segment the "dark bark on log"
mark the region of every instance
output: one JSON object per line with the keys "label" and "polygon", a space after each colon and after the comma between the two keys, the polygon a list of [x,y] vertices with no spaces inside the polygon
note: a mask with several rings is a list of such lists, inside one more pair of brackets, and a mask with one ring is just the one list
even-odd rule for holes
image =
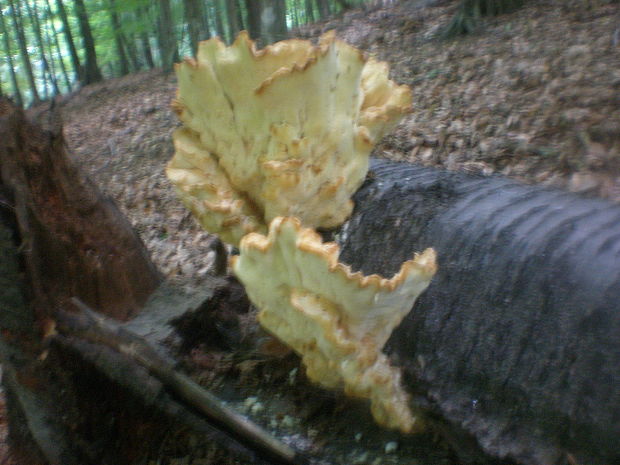
{"label": "dark bark on log", "polygon": [[388,343],[388,349],[405,371],[407,387],[418,396],[417,401],[476,438],[486,452],[529,465],[575,463],[602,464],[620,463],[620,311],[620,207],[603,200],[587,199],[559,191],[524,185],[501,177],[481,177],[377,160],[372,166],[370,178],[355,195],[356,208],[350,220],[340,231],[341,259],[357,270],[391,276],[414,253],[433,246],[438,253],[438,274]]}

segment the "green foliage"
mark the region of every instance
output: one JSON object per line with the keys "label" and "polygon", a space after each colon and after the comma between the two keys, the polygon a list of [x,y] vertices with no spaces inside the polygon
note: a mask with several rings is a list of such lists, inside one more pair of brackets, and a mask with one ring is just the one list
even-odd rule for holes
{"label": "green foliage", "polygon": [[[130,70],[135,71],[149,67],[150,56],[154,57],[156,66],[161,65],[158,36],[160,15],[158,2],[150,0],[85,0],[88,19],[94,38],[97,59],[97,63],[105,78],[115,77],[121,74],[119,39],[130,63]],[[75,78],[79,73],[71,54],[58,6],[58,0],[28,0],[36,14],[36,19],[24,13],[21,18],[29,57],[34,73],[36,89],[44,96],[53,96],[54,92],[50,84],[50,77],[57,82],[61,92],[66,92],[79,85]],[[13,28],[9,27],[6,33],[11,45],[8,49],[0,29],[0,78],[2,92],[9,95],[15,92],[12,77],[13,72],[26,104],[31,103],[33,99]],[[361,6],[370,0],[285,0],[286,28],[291,29],[320,19],[322,13],[338,14],[348,8]],[[247,28],[249,13],[244,0],[200,0],[205,16],[204,20],[210,35],[218,34],[229,43],[233,38],[233,28],[228,20],[227,9],[228,1],[237,3],[243,27]],[[184,0],[170,0],[172,13],[174,39],[181,56],[192,55],[189,30],[184,13]],[[83,68],[85,60],[85,54],[73,0],[61,0],[67,14],[68,24],[77,52],[77,58]],[[12,24],[12,11],[8,0],[0,0],[0,7],[8,26]],[[50,66],[46,71],[43,67],[39,42],[35,33],[37,27],[44,39],[43,52]],[[120,29],[114,27],[111,17],[111,7],[117,15],[120,23]],[[65,77],[60,75],[62,69]]]}
{"label": "green foliage", "polygon": [[525,0],[461,0],[456,12],[447,28],[443,31],[442,35],[447,38],[471,33],[477,30],[479,26],[481,18],[487,16],[495,16],[510,12],[520,7],[524,4]]}

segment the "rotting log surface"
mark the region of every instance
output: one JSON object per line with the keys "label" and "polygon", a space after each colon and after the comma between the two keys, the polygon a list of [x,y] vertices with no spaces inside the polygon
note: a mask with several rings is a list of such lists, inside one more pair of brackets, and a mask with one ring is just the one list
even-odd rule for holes
{"label": "rotting log surface", "polygon": [[341,259],[357,270],[390,276],[414,253],[433,246],[438,253],[438,274],[388,343],[388,350],[404,369],[407,387],[425,407],[475,437],[486,453],[533,465],[576,463],[608,465],[620,462],[620,263],[620,207],[602,200],[581,198],[568,193],[525,185],[500,177],[483,177],[377,160],[371,165],[371,175],[355,196],[356,210],[337,236],[341,246]]}
{"label": "rotting log surface", "polygon": [[136,313],[161,280],[140,240],[120,211],[68,163],[60,127],[49,113],[51,128],[47,130],[29,120],[23,111],[0,99],[0,285],[0,352],[9,423],[9,438],[13,453],[24,464],[42,464],[75,465],[131,462],[132,454],[142,452],[150,443],[143,436],[159,441],[170,423],[161,412],[152,411],[135,402],[130,392],[97,373],[86,360],[44,340],[45,331],[50,329],[54,313],[69,297],[78,296],[110,316],[123,319]]}
{"label": "rotting log surface", "polygon": [[8,196],[18,222],[26,266],[35,299],[41,307],[75,296],[107,315],[122,319],[129,318],[137,312],[160,282],[160,278],[143,244],[127,220],[110,199],[106,197],[68,161],[60,124],[54,112],[49,112],[50,128],[44,129],[28,120],[22,111],[0,101],[0,182]]}

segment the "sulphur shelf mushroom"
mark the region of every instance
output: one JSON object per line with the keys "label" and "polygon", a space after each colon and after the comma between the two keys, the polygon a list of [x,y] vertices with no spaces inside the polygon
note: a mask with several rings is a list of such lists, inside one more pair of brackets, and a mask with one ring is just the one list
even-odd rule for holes
{"label": "sulphur shelf mushroom", "polygon": [[349,267],[338,262],[339,247],[334,243],[323,243],[319,235],[311,229],[302,227],[297,219],[277,217],[271,222],[267,236],[252,232],[243,238],[240,245],[240,255],[233,258],[233,270],[244,286],[251,300],[259,309],[259,320],[262,326],[297,352],[301,357],[310,379],[327,388],[342,388],[350,395],[370,399],[373,416],[379,424],[405,432],[420,431],[423,422],[410,409],[408,396],[401,386],[399,369],[392,367],[382,349],[394,329],[411,309],[416,298],[428,285],[435,272],[435,251],[429,249],[402,264],[400,271],[389,280],[377,275],[364,276],[360,273],[352,273]]}
{"label": "sulphur shelf mushroom", "polygon": [[368,170],[368,158],[373,145],[411,108],[411,93],[409,87],[397,85],[388,78],[388,65],[365,56],[362,52],[335,38],[333,33],[323,34],[317,46],[308,41],[292,39],[257,50],[254,44],[243,31],[229,48],[216,38],[201,42],[196,59],[187,59],[175,67],[179,85],[174,107],[183,125],[173,134],[175,154],[167,168],[167,174],[182,199],[208,231],[235,245],[249,232],[266,232],[268,223],[277,216],[296,216],[306,226],[314,228],[331,228],[342,224],[352,211],[351,197],[361,184]]}

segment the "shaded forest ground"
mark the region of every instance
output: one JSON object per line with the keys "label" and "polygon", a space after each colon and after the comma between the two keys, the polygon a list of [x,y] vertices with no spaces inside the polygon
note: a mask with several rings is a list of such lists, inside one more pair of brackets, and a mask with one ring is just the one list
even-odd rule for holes
{"label": "shaded forest ground", "polygon": [[[546,184],[620,201],[620,4],[607,2],[554,0],[545,2],[533,1],[517,12],[484,21],[478,34],[446,41],[436,38],[454,12],[454,2],[408,1],[372,11],[354,10],[329,21],[306,26],[292,35],[314,39],[326,30],[335,29],[340,37],[391,65],[391,76],[398,82],[412,86],[415,110],[374,150],[377,156],[484,174],[500,173],[529,182]],[[192,285],[200,282],[207,272],[210,236],[201,230],[176,199],[162,171],[173,153],[170,134],[179,123],[169,107],[176,88],[174,76],[152,70],[84,88],[60,101],[67,141],[77,162],[118,202],[144,238],[157,264],[167,275]]]}
{"label": "shaded forest ground", "polygon": [[[500,173],[533,183],[540,183],[620,201],[620,4],[579,0],[531,1],[528,6],[512,14],[484,21],[479,34],[447,41],[437,39],[438,32],[449,22],[455,6],[442,1],[403,2],[371,11],[354,10],[332,20],[304,27],[292,35],[313,38],[333,28],[342,39],[391,64],[392,78],[413,88],[414,110],[375,150],[377,156],[484,174]],[[171,279],[192,288],[200,284],[208,273],[211,236],[200,229],[176,198],[162,170],[172,155],[171,131],[179,124],[169,107],[176,88],[174,75],[149,71],[87,87],[56,102],[64,119],[66,139],[75,161],[118,203],[142,236],[159,268]]]}

